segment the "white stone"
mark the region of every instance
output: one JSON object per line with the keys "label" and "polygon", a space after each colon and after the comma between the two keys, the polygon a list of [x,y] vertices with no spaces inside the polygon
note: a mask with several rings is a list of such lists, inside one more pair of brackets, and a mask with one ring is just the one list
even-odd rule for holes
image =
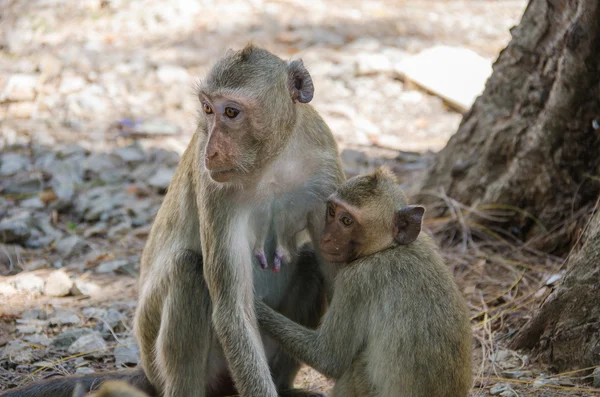
{"label": "white stone", "polygon": [[407,57],[396,65],[395,69],[404,79],[408,80],[440,97],[462,112],[467,111],[476,99],[483,91],[486,82],[492,71],[492,65],[491,61],[466,48],[445,46],[436,46],[425,50],[416,55]]}
{"label": "white stone", "polygon": [[3,92],[0,96],[0,102],[9,101],[30,101],[36,98],[36,87],[38,83],[38,76],[30,74],[16,74],[9,77]]}
{"label": "white stone", "polygon": [[86,83],[85,79],[83,77],[75,75],[70,76],[63,76],[59,88],[59,93],[63,94],[68,94],[80,91],[85,87]]}
{"label": "white stone", "polygon": [[73,280],[62,270],[57,270],[52,272],[46,281],[44,292],[45,295],[59,297],[68,295],[73,285]]}

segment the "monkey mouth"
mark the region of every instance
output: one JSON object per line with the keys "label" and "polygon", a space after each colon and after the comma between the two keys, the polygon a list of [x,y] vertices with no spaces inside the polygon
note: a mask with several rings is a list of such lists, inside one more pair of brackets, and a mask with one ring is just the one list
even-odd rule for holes
{"label": "monkey mouth", "polygon": [[221,170],[217,171],[209,170],[210,175],[211,179],[212,179],[217,182],[225,182],[229,180],[232,177],[236,170],[235,168],[230,168],[232,169]]}
{"label": "monkey mouth", "polygon": [[325,251],[322,250],[321,252],[322,254],[326,259],[327,260],[331,262],[340,262],[344,259],[341,253],[332,253]]}

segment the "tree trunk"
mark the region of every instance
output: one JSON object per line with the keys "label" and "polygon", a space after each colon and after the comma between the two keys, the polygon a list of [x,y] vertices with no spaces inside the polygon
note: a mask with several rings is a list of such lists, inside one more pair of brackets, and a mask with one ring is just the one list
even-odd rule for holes
{"label": "tree trunk", "polygon": [[[457,132],[437,157],[422,185],[420,200],[429,206],[429,214],[435,216],[456,215],[456,209],[448,205],[449,198],[464,204],[461,222],[465,224],[464,215],[480,214],[476,222],[532,244],[532,237],[539,243],[534,247],[557,253],[565,253],[571,248],[578,235],[575,231],[589,225],[582,240],[584,244],[570,260],[565,278],[512,341],[512,348],[531,348],[559,370],[597,365],[600,361],[600,210],[588,224],[590,209],[600,196],[600,0],[530,0],[520,24],[512,30],[513,39],[499,56],[483,93],[464,117]],[[501,224],[483,213],[485,208],[503,208],[506,212]],[[541,233],[545,228],[553,233]]]}
{"label": "tree trunk", "polygon": [[575,368],[584,368],[600,364],[600,211],[598,211],[592,220],[589,228],[583,239],[584,243],[580,250],[570,259],[568,272],[560,285],[553,291],[528,323],[520,330],[511,344],[511,348],[529,348],[554,366],[559,371]]}
{"label": "tree trunk", "polygon": [[500,53],[484,92],[463,119],[457,132],[438,156],[422,186],[420,200],[431,207],[430,214],[441,216],[448,212],[448,207],[438,206],[440,193],[474,208],[485,208],[485,204],[494,204],[510,210],[501,227],[502,231],[522,240],[529,240],[545,229],[556,232],[538,240],[537,248],[555,252],[566,252],[574,236],[574,227],[560,227],[574,218],[574,210],[588,209],[600,193],[600,11],[598,0],[531,0],[519,25],[511,31],[513,37],[508,46]]}

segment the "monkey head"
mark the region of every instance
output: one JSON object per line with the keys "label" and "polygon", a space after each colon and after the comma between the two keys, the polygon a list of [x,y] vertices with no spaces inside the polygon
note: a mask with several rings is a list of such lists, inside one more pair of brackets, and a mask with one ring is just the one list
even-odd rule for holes
{"label": "monkey head", "polygon": [[248,174],[259,174],[265,165],[282,151],[295,128],[297,113],[296,102],[307,103],[312,100],[314,89],[311,77],[301,60],[287,62],[263,49],[249,45],[240,51],[235,52],[231,51],[215,64],[198,88],[198,94],[202,110],[200,128],[205,134],[200,152],[204,166],[213,180],[220,183],[247,180]]}
{"label": "monkey head", "polygon": [[421,230],[424,207],[407,205],[407,199],[392,173],[383,167],[370,174],[356,176],[346,181],[328,198],[325,228],[320,241],[320,248],[323,255],[328,262],[346,264],[360,258],[380,251],[393,246],[409,244],[416,240]]}

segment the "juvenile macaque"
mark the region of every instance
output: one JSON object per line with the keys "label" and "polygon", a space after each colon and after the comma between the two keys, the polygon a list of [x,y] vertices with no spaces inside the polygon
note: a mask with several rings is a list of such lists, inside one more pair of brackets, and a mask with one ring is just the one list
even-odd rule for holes
{"label": "juvenile macaque", "polygon": [[310,197],[299,192],[293,192],[275,200],[269,208],[261,207],[256,210],[252,219],[256,236],[253,252],[256,258],[263,269],[268,268],[268,260],[265,254],[268,232],[272,226],[275,238],[276,246],[273,261],[273,272],[279,272],[282,264],[290,263],[296,256],[298,252],[298,245],[300,238],[300,233],[306,230],[311,235],[317,236],[323,225],[322,216],[323,203],[319,197]]}
{"label": "juvenile macaque", "polygon": [[471,384],[471,333],[466,306],[452,276],[440,257],[432,240],[420,231],[425,208],[408,205],[404,194],[389,170],[381,168],[371,174],[354,177],[341,185],[328,201],[326,224],[320,245],[323,256],[338,267],[333,299],[320,327],[314,331],[302,326],[277,313],[261,302],[256,303],[259,322],[290,353],[325,375],[337,379],[332,395],[337,397],[389,396],[400,397],[467,397]]}
{"label": "juvenile macaque", "polygon": [[[316,327],[331,294],[331,268],[321,261],[317,242],[321,228],[309,225],[307,229],[316,248],[306,247],[276,274],[262,270],[252,255],[254,232],[251,220],[257,208],[269,208],[281,198],[310,197],[310,204],[304,206],[306,212],[319,214],[317,221],[324,222],[326,199],[344,179],[336,143],[326,123],[309,104],[314,92],[311,77],[301,61],[285,61],[265,50],[250,45],[240,51],[230,52],[217,62],[199,86],[198,94],[201,111],[197,129],[177,168],[150,233],[141,261],[138,307],[135,318],[135,332],[140,348],[143,372],[130,383],[145,390],[154,387],[158,395],[166,397],[216,397],[238,394],[244,397],[314,396],[318,393],[292,388],[300,362],[283,351],[277,342],[259,332],[253,305],[254,299],[262,300],[287,317],[308,327]],[[51,380],[9,391],[6,397],[71,397],[76,380]],[[87,392],[101,380],[118,377],[117,373],[80,378]],[[266,258],[274,258],[272,228],[266,237]],[[287,211],[290,200],[282,200],[282,210]]]}

